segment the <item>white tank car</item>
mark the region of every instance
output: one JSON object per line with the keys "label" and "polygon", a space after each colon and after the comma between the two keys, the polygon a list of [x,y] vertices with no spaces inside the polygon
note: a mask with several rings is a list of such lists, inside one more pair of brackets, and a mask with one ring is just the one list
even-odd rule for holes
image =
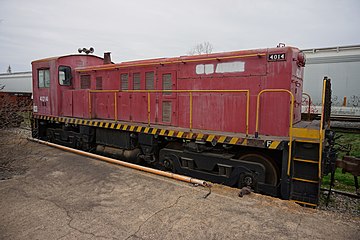
{"label": "white tank car", "polygon": [[[351,46],[345,46],[309,49],[302,50],[306,56],[306,63],[304,75],[304,92],[310,95],[312,99],[312,107],[309,109],[314,113],[320,113],[321,111],[320,105],[321,105],[322,79],[326,76],[331,79],[332,87],[332,114],[337,115],[360,115],[360,45],[353,45]],[[308,106],[307,97],[303,96],[303,112],[307,112]]]}

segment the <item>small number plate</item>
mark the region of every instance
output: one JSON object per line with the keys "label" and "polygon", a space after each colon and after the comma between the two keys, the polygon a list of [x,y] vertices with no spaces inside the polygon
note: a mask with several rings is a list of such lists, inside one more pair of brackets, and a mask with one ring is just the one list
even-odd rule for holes
{"label": "small number plate", "polygon": [[286,60],[286,56],[285,53],[281,53],[277,54],[269,54],[268,57],[268,61],[284,61]]}

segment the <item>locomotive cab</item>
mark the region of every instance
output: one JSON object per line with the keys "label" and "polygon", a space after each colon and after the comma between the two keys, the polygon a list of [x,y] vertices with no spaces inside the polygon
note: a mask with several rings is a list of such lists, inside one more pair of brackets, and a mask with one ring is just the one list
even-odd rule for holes
{"label": "locomotive cab", "polygon": [[36,114],[51,116],[62,116],[62,105],[65,91],[73,89],[76,84],[74,76],[76,75],[75,68],[102,64],[103,59],[99,57],[88,55],[70,55],[66,56],[44,59],[32,62],[34,98],[33,112]]}

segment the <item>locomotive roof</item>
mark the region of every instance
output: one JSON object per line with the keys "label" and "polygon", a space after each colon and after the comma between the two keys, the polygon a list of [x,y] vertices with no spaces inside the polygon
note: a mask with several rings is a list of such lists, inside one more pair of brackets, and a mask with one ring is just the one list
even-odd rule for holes
{"label": "locomotive roof", "polygon": [[[93,66],[85,67],[80,67],[76,69],[79,72],[83,72],[95,70],[109,70],[113,69],[131,67],[136,66],[159,65],[172,64],[179,63],[196,62],[201,61],[220,60],[227,59],[248,57],[257,56],[263,56],[270,50],[275,50],[275,49],[279,50],[279,48],[274,48],[270,49],[268,48],[266,49],[244,50],[240,51],[224,52],[220,53],[206,54],[190,56],[184,56],[168,58],[160,58],[143,60],[139,60],[123,62],[115,64],[110,64]],[[284,47],[280,49],[285,49],[287,50],[293,47]]]}
{"label": "locomotive roof", "polygon": [[58,60],[62,58],[77,56],[86,57],[93,57],[103,60],[103,58],[95,55],[91,55],[77,54],[68,54],[70,55],[66,55],[60,56],[52,57],[41,59],[36,60],[32,61],[32,63],[43,62],[53,61],[54,59],[54,61]]}

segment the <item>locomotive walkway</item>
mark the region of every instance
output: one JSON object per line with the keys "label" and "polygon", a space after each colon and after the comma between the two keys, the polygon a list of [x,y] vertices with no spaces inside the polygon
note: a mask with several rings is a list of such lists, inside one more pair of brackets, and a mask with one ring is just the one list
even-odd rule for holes
{"label": "locomotive walkway", "polygon": [[[245,195],[242,199],[237,196],[239,190],[218,186],[214,187],[210,195],[207,189],[95,160],[24,140],[12,141],[3,148],[2,154],[10,154],[17,159],[13,164],[22,169],[27,169],[25,174],[14,176],[10,179],[0,181],[0,239],[357,239],[360,234],[360,218],[340,215],[334,213],[300,207],[294,203],[256,194]],[[6,143],[2,132],[1,143]]]}

